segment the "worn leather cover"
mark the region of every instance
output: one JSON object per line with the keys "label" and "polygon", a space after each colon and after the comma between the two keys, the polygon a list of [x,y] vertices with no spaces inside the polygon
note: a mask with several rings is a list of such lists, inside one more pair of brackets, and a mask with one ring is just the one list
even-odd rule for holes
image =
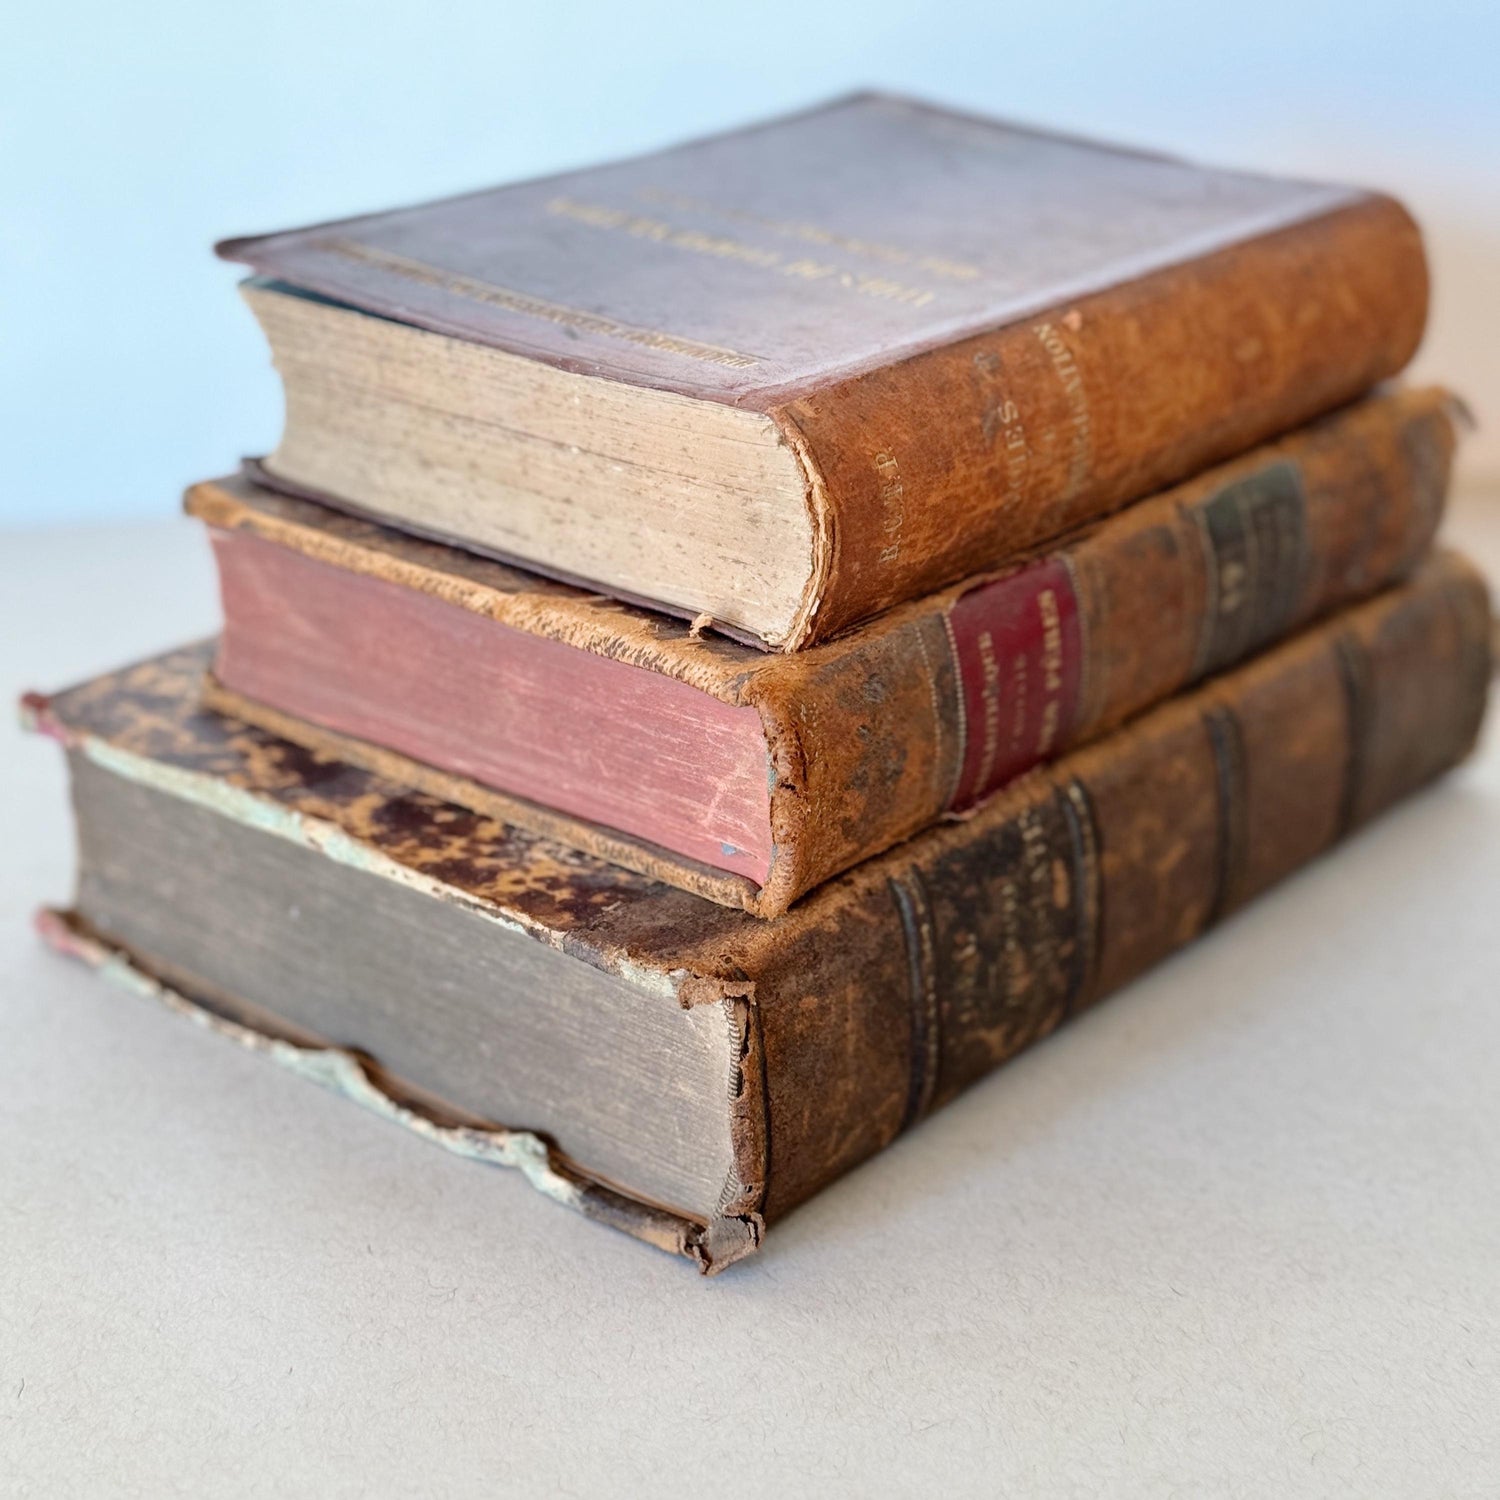
{"label": "worn leather cover", "polygon": [[1210,170],[877,95],[866,95],[636,160],[332,224],[225,242],[219,252],[271,276],[374,313],[598,377],[767,412],[801,462],[817,541],[791,650],[988,566],[1351,399],[1408,362],[1426,321],[1427,277],[1419,234],[1407,213],[1390,199],[1349,189]]}
{"label": "worn leather cover", "polygon": [[[200,708],[196,693],[209,648],[187,649],[26,705],[34,723],[116,772],[276,831],[289,827],[367,871],[424,884],[439,898],[478,905],[580,961],[652,985],[667,1003],[725,1005],[743,1042],[729,1099],[737,1166],[718,1221],[675,1245],[710,1270],[760,1244],[763,1227],[875,1152],[982,1075],[1145,969],[1467,753],[1480,727],[1489,677],[1490,616],[1484,584],[1465,562],[1443,553],[1412,580],[1307,632],[1011,787],[967,820],[935,829],[837,879],[778,922],[762,922],[445,804]],[[615,1201],[610,1221],[663,1244],[661,1205],[643,1207],[640,1225]],[[150,982],[150,954],[120,955]]]}
{"label": "worn leather cover", "polygon": [[713,636],[696,636],[681,623],[259,488],[238,477],[199,485],[188,493],[186,508],[216,529],[243,529],[334,567],[394,582],[517,630],[538,634],[680,680],[732,705],[755,707],[764,723],[771,782],[772,867],[761,885],[338,732],[211,682],[213,703],[288,738],[725,903],[774,917],[821,882],[948,815],[963,815],[1038,761],[1051,759],[1212,671],[1220,671],[1315,617],[1408,573],[1431,542],[1442,509],[1456,434],[1454,400],[1439,389],[1379,395],[1151,499],[1001,576],[986,575],[893,612],[821,647],[777,657]]}

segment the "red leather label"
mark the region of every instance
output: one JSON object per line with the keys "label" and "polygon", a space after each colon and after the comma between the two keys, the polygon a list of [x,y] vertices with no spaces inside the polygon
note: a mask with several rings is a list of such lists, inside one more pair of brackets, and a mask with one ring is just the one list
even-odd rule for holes
{"label": "red leather label", "polygon": [[950,609],[947,624],[959,674],[965,748],[962,767],[949,810],[960,811],[977,804],[1015,776],[1058,753],[1065,746],[1076,713],[1082,678],[1082,634],[1075,588],[1067,567],[1057,560],[1046,560],[966,592]]}

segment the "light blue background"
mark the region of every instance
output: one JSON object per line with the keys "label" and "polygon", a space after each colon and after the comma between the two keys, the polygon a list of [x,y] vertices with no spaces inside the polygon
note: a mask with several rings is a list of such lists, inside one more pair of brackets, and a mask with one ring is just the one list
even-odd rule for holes
{"label": "light blue background", "polygon": [[715,4],[287,3],[230,6],[211,0],[53,4],[28,0],[5,21],[0,94],[0,524],[171,513],[182,486],[274,442],[280,396],[252,320],[231,291],[237,274],[208,253],[214,238],[377,208],[634,152],[865,85],[899,89],[977,109],[1239,164],[1369,180],[1410,195],[1434,234],[1486,235],[1495,224],[1500,157],[1500,7],[1485,4],[1199,3],[855,4]]}

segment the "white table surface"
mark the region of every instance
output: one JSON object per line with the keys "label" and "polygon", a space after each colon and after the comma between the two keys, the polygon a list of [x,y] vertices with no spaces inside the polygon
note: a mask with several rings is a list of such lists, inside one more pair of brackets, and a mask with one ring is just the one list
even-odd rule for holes
{"label": "white table surface", "polygon": [[[47,954],[27,928],[35,903],[69,896],[71,844],[60,755],[7,726],[0,743],[0,1495],[652,1495],[672,1489],[740,1494],[1122,1496],[1496,1496],[1500,1473],[1500,738],[1466,768],[968,1095],[774,1230],[763,1254],[715,1279],[551,1205],[514,1175],[459,1161]],[[53,687],[214,627],[215,606],[204,545],[184,522],[0,536],[0,688]],[[1450,533],[1500,564],[1500,500],[1462,506]]]}

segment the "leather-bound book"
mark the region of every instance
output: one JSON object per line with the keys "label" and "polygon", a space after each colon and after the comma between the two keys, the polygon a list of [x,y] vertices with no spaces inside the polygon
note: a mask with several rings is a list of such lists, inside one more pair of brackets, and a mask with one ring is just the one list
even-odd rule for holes
{"label": "leather-bound book", "polygon": [[1334,608],[1406,574],[1428,548],[1443,503],[1454,439],[1453,401],[1438,390],[1377,396],[1123,512],[1000,577],[980,576],[800,654],[771,655],[670,619],[233,480],[197,486],[186,505],[211,526],[227,618],[208,694],[212,703],[279,735],[730,905],[773,917],[824,880],[948,815],[965,815],[1012,778]]}
{"label": "leather-bound book", "polygon": [[1489,616],[1484,586],[1465,564],[1444,554],[1404,585],[1349,610],[1013,785],[966,821],[937,828],[839,878],[775,923],[716,905],[339,763],[198,706],[206,650],[186,650],[28,704],[33,722],[68,747],[80,844],[76,907],[42,917],[46,937],[132,986],[474,1158],[518,1166],[551,1197],[717,1269],[759,1246],[766,1227],[993,1068],[1126,982],[1463,756],[1476,738],[1488,685]]}
{"label": "leather-bound book", "polygon": [[797,649],[1027,550],[1350,400],[1402,368],[1418,345],[1427,311],[1427,273],[1418,231],[1402,206],[1371,192],[1205,168],[883,96],[864,95],[642,158],[399,210],[222,244],[220,252],[260,273],[245,288],[286,385],[287,427],[263,471],[276,484],[714,625],[773,649]]}

